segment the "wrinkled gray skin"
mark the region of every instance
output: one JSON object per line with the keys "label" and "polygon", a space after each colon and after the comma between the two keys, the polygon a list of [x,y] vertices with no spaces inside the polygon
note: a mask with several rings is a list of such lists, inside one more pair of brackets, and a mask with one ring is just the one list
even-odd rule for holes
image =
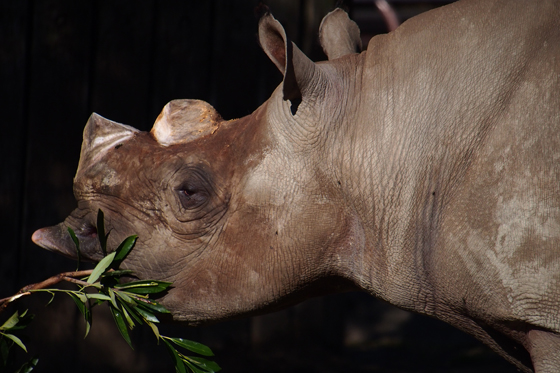
{"label": "wrinkled gray skin", "polygon": [[524,372],[560,372],[560,3],[556,1],[473,0],[455,3],[409,20],[391,34],[374,37],[363,54],[353,53],[358,46],[357,27],[341,10],[328,14],[321,27],[321,41],[330,61],[313,64],[286,36],[280,24],[269,14],[260,21],[259,34],[263,49],[284,75],[284,81],[261,107],[248,117],[224,122],[209,104],[192,100],[172,101],[164,110],[149,134],[92,115],[86,127],[80,162],[74,186],[78,207],[63,224],[37,231],[32,238],[41,246],[73,257],[74,249],[64,227],[71,226],[81,239],[84,255],[93,261],[101,258],[95,227],[98,208],[105,212],[112,248],[130,234],[139,234],[138,244],[124,264],[140,277],[172,281],[175,287],[161,300],[177,321],[198,324],[271,311],[320,294],[359,289],[403,308],[439,318],[479,338]]}

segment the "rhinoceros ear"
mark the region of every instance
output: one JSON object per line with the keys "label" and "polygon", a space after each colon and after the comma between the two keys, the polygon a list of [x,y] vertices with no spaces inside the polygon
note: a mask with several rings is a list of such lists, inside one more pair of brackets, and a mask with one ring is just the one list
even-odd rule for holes
{"label": "rhinoceros ear", "polygon": [[139,131],[132,127],[111,121],[93,112],[89,119],[84,130],[80,159],[77,173],[85,169],[94,164],[110,150],[122,144],[131,138]]}
{"label": "rhinoceros ear", "polygon": [[332,60],[350,54],[361,52],[362,46],[362,42],[360,36],[360,31],[358,25],[348,17],[348,14],[343,10],[338,8],[324,16],[319,29],[319,38],[322,47],[329,60]]}
{"label": "rhinoceros ear", "polygon": [[184,99],[182,100],[173,100],[166,105],[158,117],[151,131],[152,134],[161,145],[167,146],[191,141],[195,139],[215,132],[217,129],[221,120],[220,116],[212,106],[204,101]]}
{"label": "rhinoceros ear", "polygon": [[284,76],[283,85],[283,96],[284,100],[301,100],[304,92],[309,85],[316,69],[314,62],[309,59],[300,49],[287,38],[284,28],[281,25],[271,14],[266,14],[259,20],[259,39],[261,46],[265,52],[278,68]]}

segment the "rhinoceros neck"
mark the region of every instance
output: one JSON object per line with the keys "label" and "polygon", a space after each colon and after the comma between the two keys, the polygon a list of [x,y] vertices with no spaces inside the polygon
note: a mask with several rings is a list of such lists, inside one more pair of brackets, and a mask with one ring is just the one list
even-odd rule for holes
{"label": "rhinoceros neck", "polygon": [[427,155],[426,150],[430,145],[416,135],[412,136],[405,129],[408,123],[395,120],[392,107],[386,106],[388,91],[382,92],[389,87],[373,86],[375,79],[371,79],[360,88],[355,100],[349,100],[350,105],[336,129],[337,134],[326,148],[330,149],[333,174],[344,196],[347,206],[355,215],[365,236],[363,247],[358,248],[361,261],[350,261],[348,272],[355,274],[355,280],[361,288],[383,299],[405,308],[412,308],[420,294],[428,288],[425,280],[423,264],[425,244],[431,239],[425,235],[430,233],[437,224],[438,205],[442,203],[440,197],[446,187],[440,183],[443,175],[437,175],[442,154]]}
{"label": "rhinoceros neck", "polygon": [[[465,33],[471,32],[467,22],[442,42],[437,26],[418,34],[415,23],[404,24],[397,33],[373,38],[366,53],[359,90],[342,116],[345,120],[335,125],[329,146],[334,173],[349,207],[356,213],[366,235],[363,256],[368,263],[358,269],[360,286],[374,294],[402,307],[428,313],[432,296],[430,275],[433,253],[439,249],[438,240],[445,207],[468,174],[469,167],[478,155],[477,151],[484,143],[507,107],[523,73],[523,58],[511,58],[517,48],[514,33],[507,30],[498,36],[504,48],[503,53],[494,53],[494,59],[489,61],[487,55],[492,47],[491,42],[481,42],[474,48],[464,43]],[[459,22],[452,19],[445,22]]]}
{"label": "rhinoceros neck", "polygon": [[353,268],[351,272],[358,272],[359,286],[373,294],[399,306],[411,309],[418,305],[418,298],[429,298],[431,292],[425,268],[432,242],[436,240],[440,215],[451,186],[446,182],[450,177],[445,168],[449,161],[443,153],[427,154],[430,150],[424,139],[402,133],[396,128],[369,128],[360,125],[356,130],[348,133],[340,144],[345,147],[337,152],[336,161],[337,167],[336,178],[342,189],[347,205],[356,215],[365,235],[362,257],[364,262]]}

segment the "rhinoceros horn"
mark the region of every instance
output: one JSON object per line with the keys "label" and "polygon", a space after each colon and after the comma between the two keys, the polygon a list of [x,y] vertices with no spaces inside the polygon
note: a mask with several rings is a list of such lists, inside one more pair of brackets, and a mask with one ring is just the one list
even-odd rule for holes
{"label": "rhinoceros horn", "polygon": [[200,137],[210,134],[216,131],[221,120],[220,116],[212,106],[204,101],[198,100],[183,99],[181,100],[173,100],[166,105],[156,120],[151,132],[157,141],[164,146],[188,142]]}
{"label": "rhinoceros horn", "polygon": [[95,113],[93,113],[88,120],[83,133],[83,140],[79,162],[77,171],[77,175],[95,163],[101,158],[110,150],[122,144],[140,131],[132,127],[111,121]]}
{"label": "rhinoceros horn", "polygon": [[316,69],[314,62],[309,59],[300,49],[287,38],[285,31],[281,24],[270,14],[265,14],[259,22],[259,40],[262,48],[284,76],[283,85],[283,100],[289,100],[292,102],[302,100],[302,95],[311,82]]}

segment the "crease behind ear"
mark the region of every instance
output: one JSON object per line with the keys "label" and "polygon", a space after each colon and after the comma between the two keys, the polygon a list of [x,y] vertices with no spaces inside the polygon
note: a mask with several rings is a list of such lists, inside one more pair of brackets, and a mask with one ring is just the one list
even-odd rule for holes
{"label": "crease behind ear", "polygon": [[283,99],[295,102],[302,100],[306,90],[310,85],[316,68],[315,63],[308,58],[296,45],[287,38],[285,31],[281,24],[270,14],[266,14],[261,19],[259,23],[259,41],[264,51],[284,76],[283,85]]}

